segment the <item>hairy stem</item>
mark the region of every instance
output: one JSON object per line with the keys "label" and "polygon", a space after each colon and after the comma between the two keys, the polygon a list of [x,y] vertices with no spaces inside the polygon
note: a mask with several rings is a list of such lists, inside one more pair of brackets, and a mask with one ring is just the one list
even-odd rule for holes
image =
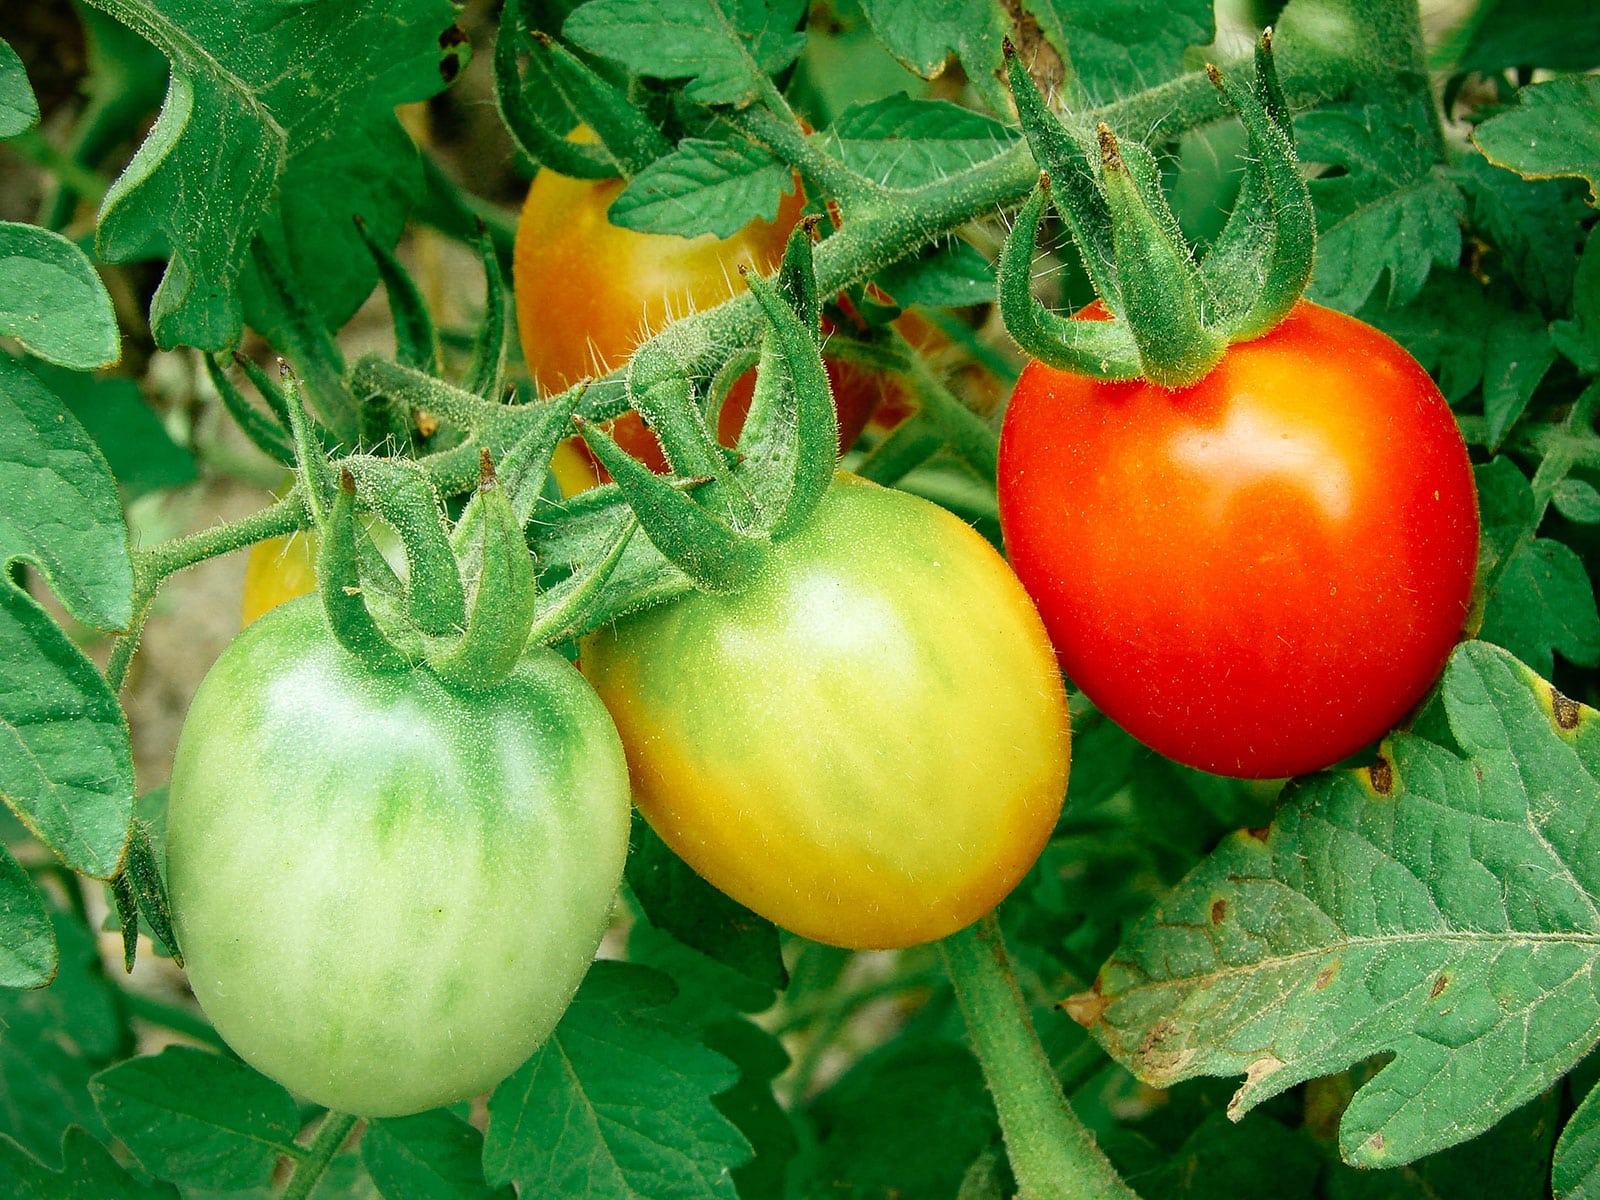
{"label": "hairy stem", "polygon": [[944,939],[940,944],[974,1048],[995,1101],[1007,1151],[1018,1186],[1019,1200],[1130,1200],[1138,1195],[1124,1182],[1069,1105],[1033,1029],[1025,1001],[1015,981],[997,921],[991,916]]}
{"label": "hairy stem", "polygon": [[280,1196],[280,1200],[306,1200],[353,1129],[359,1118],[350,1114],[328,1111],[306,1155],[297,1162]]}

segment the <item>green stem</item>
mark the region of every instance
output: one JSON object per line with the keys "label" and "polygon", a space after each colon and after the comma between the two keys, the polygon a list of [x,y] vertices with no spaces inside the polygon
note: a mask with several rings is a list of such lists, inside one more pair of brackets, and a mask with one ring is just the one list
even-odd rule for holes
{"label": "green stem", "polygon": [[311,525],[298,486],[271,505],[239,521],[210,528],[158,544],[150,549],[137,552],[134,557],[135,590],[133,610],[135,616],[128,630],[115,640],[105,676],[113,692],[119,692],[123,684],[153,599],[167,577],[200,562],[274,536],[284,535]]}
{"label": "green stem", "polygon": [[995,1101],[1020,1200],[1128,1200],[1138,1195],[1123,1181],[1067,1101],[1033,1029],[1025,1001],[1015,981],[997,921],[992,915],[939,943],[978,1058]]}
{"label": "green stem", "polygon": [[347,1139],[359,1118],[350,1114],[328,1111],[306,1155],[297,1162],[280,1196],[280,1200],[306,1200],[340,1148]]}

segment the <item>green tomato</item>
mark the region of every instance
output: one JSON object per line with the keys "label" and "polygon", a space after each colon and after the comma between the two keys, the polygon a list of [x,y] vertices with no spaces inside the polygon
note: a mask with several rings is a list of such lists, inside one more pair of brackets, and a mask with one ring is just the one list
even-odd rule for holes
{"label": "green tomato", "polygon": [[1067,783],[1070,739],[1065,691],[1045,629],[1016,577],[988,543],[948,511],[915,497],[839,474],[808,526],[778,546],[755,585],[736,595],[696,594],[624,619],[592,635],[583,648],[582,667],[614,715],[633,769],[635,801],[665,842],[710,882],[758,913],[805,937],[842,946],[884,948],[937,939],[981,917],[1008,893],[1032,865],[1056,825]]}
{"label": "green tomato", "polygon": [[479,1094],[520,1066],[553,1029],[584,974],[608,923],[626,852],[629,821],[628,771],[614,726],[592,689],[569,664],[547,649],[532,650],[503,684],[481,695],[449,691],[429,671],[375,673],[336,643],[314,595],[279,606],[249,626],[224,652],[194,697],[180,738],[170,793],[166,860],[175,928],[194,994],[222,1037],[249,1064],[315,1103],[369,1117],[408,1114]]}

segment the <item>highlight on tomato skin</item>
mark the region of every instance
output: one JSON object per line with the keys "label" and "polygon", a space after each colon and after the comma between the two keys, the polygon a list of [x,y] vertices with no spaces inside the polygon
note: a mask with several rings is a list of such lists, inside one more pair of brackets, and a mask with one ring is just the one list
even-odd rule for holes
{"label": "highlight on tomato skin", "polygon": [[1066,674],[1107,715],[1153,749],[1192,766],[1227,775],[1267,778],[1314,772],[1358,752],[1391,730],[1423,697],[1440,672],[1469,612],[1477,556],[1478,522],[1471,465],[1455,420],[1432,378],[1391,339],[1354,318],[1302,301],[1269,335],[1231,347],[1220,366],[1196,385],[1171,391],[1142,381],[1103,383],[1032,362],[1019,380],[1002,429],[998,487],[1001,522],[1010,561],[1037,603]]}
{"label": "highlight on tomato skin", "polygon": [[807,527],[774,547],[772,566],[746,591],[732,595],[697,594],[623,618],[586,639],[579,664],[613,715],[627,752],[636,805],[668,845],[711,883],[759,914],[807,938],[849,948],[891,948],[936,940],[979,919],[1015,887],[1042,851],[1059,818],[1071,758],[1065,690],[1043,626],[1015,576],[986,541],[957,517],[925,500],[840,474]]}

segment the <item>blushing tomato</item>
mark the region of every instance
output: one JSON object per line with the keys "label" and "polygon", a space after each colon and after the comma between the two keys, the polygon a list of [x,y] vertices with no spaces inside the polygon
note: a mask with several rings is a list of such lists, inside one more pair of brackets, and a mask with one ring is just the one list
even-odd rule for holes
{"label": "blushing tomato", "polygon": [[1359,751],[1392,728],[1426,694],[1459,635],[1470,604],[1478,544],[1476,501],[1469,459],[1451,411],[1427,373],[1391,339],[1351,317],[1303,302],[1269,335],[1231,347],[1219,367],[1196,385],[1171,391],[1145,382],[1102,383],[1033,362],[1020,378],[1002,428],[998,487],[1002,527],[1011,563],[1038,604],[1066,673],[1109,717],[1162,754],[1209,771],[1264,779],[1315,771]]}
{"label": "blushing tomato", "polygon": [[[541,169],[531,185],[521,213],[514,249],[514,278],[519,331],[524,357],[537,384],[549,394],[622,365],[639,343],[673,319],[719,304],[745,287],[738,271],[742,265],[767,274],[776,269],[805,204],[799,190],[785,196],[773,222],[755,220],[725,240],[708,234],[693,238],[641,233],[610,224],[606,212],[624,186],[624,180],[580,180]],[[840,421],[841,448],[848,448],[862,431],[882,391],[882,380],[870,372],[828,364]],[[613,421],[609,431],[626,450],[659,471],[666,469],[657,441],[635,412]],[[726,446],[735,443],[750,401],[754,375],[747,373],[732,388],[719,425],[719,438]],[[574,140],[593,140],[592,131],[579,129]]]}
{"label": "blushing tomato", "polygon": [[364,1116],[401,1115],[470,1097],[491,1087],[522,1063],[552,1030],[586,971],[609,919],[626,851],[629,822],[627,767],[613,725],[591,687],[552,650],[531,651],[500,687],[474,695],[449,691],[427,670],[375,673],[336,643],[315,596],[277,607],[245,629],[211,669],[192,702],[178,745],[167,818],[167,871],[175,928],[194,994],[222,1037],[248,1063],[311,1101]]}
{"label": "blushing tomato", "polygon": [[1042,625],[1018,581],[992,547],[958,518],[924,500],[840,474],[805,529],[778,545],[758,581],[738,595],[697,594],[628,617],[591,635],[583,647],[580,665],[612,712],[628,753],[637,805],[668,845],[718,888],[771,920],[808,938],[848,947],[886,948],[933,940],[971,923],[1001,900],[1031,866],[1056,825],[1067,782],[1070,740],[1064,688]]}

